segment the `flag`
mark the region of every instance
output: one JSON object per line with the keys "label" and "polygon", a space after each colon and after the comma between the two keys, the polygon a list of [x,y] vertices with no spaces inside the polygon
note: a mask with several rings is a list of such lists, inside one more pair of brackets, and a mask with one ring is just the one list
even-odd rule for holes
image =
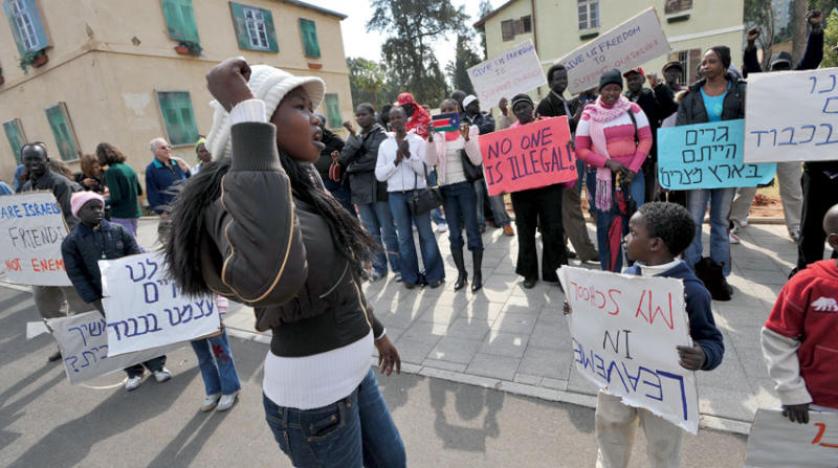
{"label": "flag", "polygon": [[460,124],[460,118],[459,113],[453,112],[455,113],[450,113],[440,114],[432,116],[432,127],[434,132],[440,132],[455,131],[459,130]]}

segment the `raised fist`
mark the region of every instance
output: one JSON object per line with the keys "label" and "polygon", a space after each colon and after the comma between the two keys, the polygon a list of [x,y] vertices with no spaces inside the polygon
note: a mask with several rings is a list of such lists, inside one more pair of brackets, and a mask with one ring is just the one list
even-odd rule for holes
{"label": "raised fist", "polygon": [[237,104],[243,101],[254,98],[247,84],[250,77],[251,70],[244,57],[236,57],[234,58],[229,58],[212,68],[206,77],[208,89],[212,95],[228,112]]}

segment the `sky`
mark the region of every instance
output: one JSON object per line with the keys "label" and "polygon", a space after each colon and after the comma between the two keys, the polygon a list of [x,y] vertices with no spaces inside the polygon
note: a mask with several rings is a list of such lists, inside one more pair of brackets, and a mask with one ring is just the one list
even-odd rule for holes
{"label": "sky", "polygon": [[[386,38],[380,32],[366,32],[366,24],[372,16],[373,11],[368,0],[304,0],[309,3],[348,15],[346,19],[341,22],[344,47],[347,57],[362,57],[377,61],[381,58],[380,54],[381,46]],[[456,44],[456,34],[452,34],[432,44],[438,60],[442,67],[454,59]],[[452,0],[452,4],[457,7],[464,5],[466,13],[471,17],[468,23],[470,27],[477,19],[479,0]],[[505,0],[490,0],[494,9],[502,4]],[[474,44],[479,45],[479,41]]]}

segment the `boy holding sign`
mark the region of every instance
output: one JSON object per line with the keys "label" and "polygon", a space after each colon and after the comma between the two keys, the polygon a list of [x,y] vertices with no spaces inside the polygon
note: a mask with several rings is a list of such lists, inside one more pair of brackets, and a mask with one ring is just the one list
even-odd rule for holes
{"label": "boy holding sign", "polygon": [[[627,257],[637,263],[624,271],[631,275],[672,277],[683,280],[691,338],[696,343],[693,347],[681,346],[677,348],[682,368],[693,371],[713,369],[720,365],[724,352],[722,335],[716,327],[712,313],[710,295],[686,263],[678,257],[690,245],[695,227],[688,211],[678,204],[654,202],[643,205],[631,218],[629,224],[629,233],[624,240]],[[642,425],[648,444],[649,467],[678,466],[683,432],[680,428],[645,409],[630,407],[623,403],[620,398],[600,391],[596,411],[596,434],[598,445],[597,467],[627,467],[638,421]]]}

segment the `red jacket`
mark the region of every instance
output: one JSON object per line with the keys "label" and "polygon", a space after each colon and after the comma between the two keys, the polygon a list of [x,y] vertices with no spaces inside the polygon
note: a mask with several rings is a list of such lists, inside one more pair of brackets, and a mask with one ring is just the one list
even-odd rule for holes
{"label": "red jacket", "polygon": [[397,104],[400,106],[411,105],[413,109],[413,112],[406,123],[406,130],[409,131],[414,130],[417,135],[427,140],[429,135],[431,119],[427,111],[417,102],[412,94],[408,92],[403,92],[397,96]]}
{"label": "red jacket", "polygon": [[800,373],[813,400],[814,404],[838,409],[838,267],[835,260],[823,260],[810,265],[795,275],[782,289],[767,321],[765,327],[780,335],[799,341],[798,358],[800,366]]}

